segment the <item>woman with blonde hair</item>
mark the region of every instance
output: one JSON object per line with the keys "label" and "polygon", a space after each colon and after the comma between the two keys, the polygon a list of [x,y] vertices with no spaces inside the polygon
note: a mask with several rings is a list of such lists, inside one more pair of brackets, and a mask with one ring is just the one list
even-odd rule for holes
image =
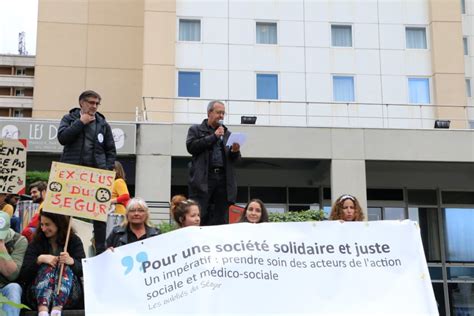
{"label": "woman with blonde hair", "polygon": [[170,211],[173,218],[180,228],[191,226],[200,226],[200,209],[198,203],[192,200],[188,199],[182,195],[174,195],[171,201],[171,207]]}
{"label": "woman with blonde hair", "polygon": [[142,198],[137,197],[130,200],[127,206],[126,211],[125,220],[121,225],[114,228],[107,239],[107,247],[112,248],[121,246],[155,236],[159,235],[160,231],[152,225],[149,219],[149,209],[146,203]]}
{"label": "woman with blonde hair", "polygon": [[354,221],[364,221],[364,214],[357,199],[353,195],[344,194],[337,199],[332,208],[331,213],[329,219],[331,220]]}

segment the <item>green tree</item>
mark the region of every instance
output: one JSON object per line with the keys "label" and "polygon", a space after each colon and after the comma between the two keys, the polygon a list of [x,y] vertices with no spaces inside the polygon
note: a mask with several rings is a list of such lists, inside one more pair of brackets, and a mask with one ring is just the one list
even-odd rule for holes
{"label": "green tree", "polygon": [[29,185],[37,181],[43,181],[48,182],[49,178],[49,171],[42,171],[34,170],[32,171],[27,171],[26,174],[26,187],[28,191]]}

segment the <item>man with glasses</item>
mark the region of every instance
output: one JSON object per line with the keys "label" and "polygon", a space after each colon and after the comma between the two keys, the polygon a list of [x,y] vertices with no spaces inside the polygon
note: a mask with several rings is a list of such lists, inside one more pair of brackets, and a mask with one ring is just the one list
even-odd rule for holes
{"label": "man with glasses", "polygon": [[236,201],[237,189],[237,185],[235,176],[234,165],[241,157],[239,144],[235,143],[230,146],[225,145],[231,133],[223,123],[225,112],[225,105],[220,101],[210,101],[207,108],[208,118],[204,120],[201,124],[194,125],[189,128],[186,141],[187,150],[192,156],[192,160],[190,164],[188,184],[189,188],[189,197],[198,202],[201,208],[201,225],[218,225],[228,223],[228,205]]}
{"label": "man with glasses", "polygon": [[[80,108],[74,108],[62,118],[58,131],[58,141],[64,146],[61,158],[61,162],[85,166],[102,169],[113,170],[114,164],[116,157],[116,149],[112,132],[110,126],[103,115],[97,111],[101,101],[101,97],[96,91],[88,90],[81,93],[79,97],[79,102]],[[105,222],[93,221],[96,252],[98,254],[102,253],[105,249],[105,240],[106,226]]]}

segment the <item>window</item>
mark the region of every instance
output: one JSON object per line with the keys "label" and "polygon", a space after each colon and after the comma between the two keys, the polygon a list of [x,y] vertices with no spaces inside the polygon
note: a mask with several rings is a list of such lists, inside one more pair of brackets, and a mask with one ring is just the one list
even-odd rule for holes
{"label": "window", "polygon": [[257,22],[256,25],[256,43],[259,44],[277,44],[277,23],[263,22]]}
{"label": "window", "polygon": [[422,241],[425,254],[427,261],[436,262],[441,261],[441,257],[439,225],[439,220],[438,216],[437,207],[424,207],[412,206],[408,208],[408,219],[418,222],[421,232]]}
{"label": "window", "polygon": [[354,78],[351,76],[333,76],[333,100],[337,102],[352,102],[355,100],[354,95]]}
{"label": "window", "polygon": [[25,89],[21,88],[16,88],[15,91],[15,96],[25,96]]}
{"label": "window", "polygon": [[472,97],[471,82],[470,78],[465,80],[466,86],[466,93],[467,97]]}
{"label": "window", "polygon": [[22,109],[13,109],[12,116],[15,117],[24,117],[24,114]]}
{"label": "window", "polygon": [[474,248],[470,246],[474,243],[474,236],[471,232],[474,227],[474,209],[465,208],[445,208],[445,213],[446,247],[447,255],[447,261],[456,262],[474,262]]}
{"label": "window", "polygon": [[416,104],[430,104],[430,97],[429,78],[408,78],[409,92],[409,103]]}
{"label": "window", "polygon": [[331,30],[332,46],[335,47],[352,47],[352,27],[349,25],[331,25]]}
{"label": "window", "polygon": [[200,97],[200,72],[180,71],[178,74],[178,97]]}
{"label": "window", "polygon": [[465,56],[469,55],[468,37],[467,39],[467,37],[463,37],[463,43],[464,55],[467,55]]}
{"label": "window", "polygon": [[409,49],[426,49],[427,47],[426,32],[426,28],[424,27],[407,27],[406,30],[406,47]]}
{"label": "window", "polygon": [[25,74],[25,68],[17,68],[16,71],[16,75],[19,76],[24,76]]}
{"label": "window", "polygon": [[461,13],[464,14],[466,13],[466,5],[465,0],[461,0]]}
{"label": "window", "polygon": [[201,41],[201,20],[181,19],[179,21],[179,40],[182,41]]}
{"label": "window", "polygon": [[257,74],[257,99],[269,99],[274,100],[278,99],[278,75],[274,74]]}

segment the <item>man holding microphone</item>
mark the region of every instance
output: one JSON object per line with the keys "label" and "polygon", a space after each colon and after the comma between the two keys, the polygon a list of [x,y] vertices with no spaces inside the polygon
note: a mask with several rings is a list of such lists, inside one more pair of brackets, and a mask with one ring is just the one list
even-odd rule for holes
{"label": "man holding microphone", "polygon": [[198,202],[201,208],[201,225],[218,225],[228,223],[228,206],[236,201],[237,191],[237,186],[235,174],[234,165],[241,157],[239,143],[233,143],[231,147],[225,145],[231,133],[223,124],[225,109],[223,102],[219,101],[211,101],[208,105],[207,110],[208,118],[204,119],[202,123],[191,126],[188,131],[186,142],[187,151],[192,155],[192,160],[189,166],[189,177],[188,181],[189,193],[189,198]]}

